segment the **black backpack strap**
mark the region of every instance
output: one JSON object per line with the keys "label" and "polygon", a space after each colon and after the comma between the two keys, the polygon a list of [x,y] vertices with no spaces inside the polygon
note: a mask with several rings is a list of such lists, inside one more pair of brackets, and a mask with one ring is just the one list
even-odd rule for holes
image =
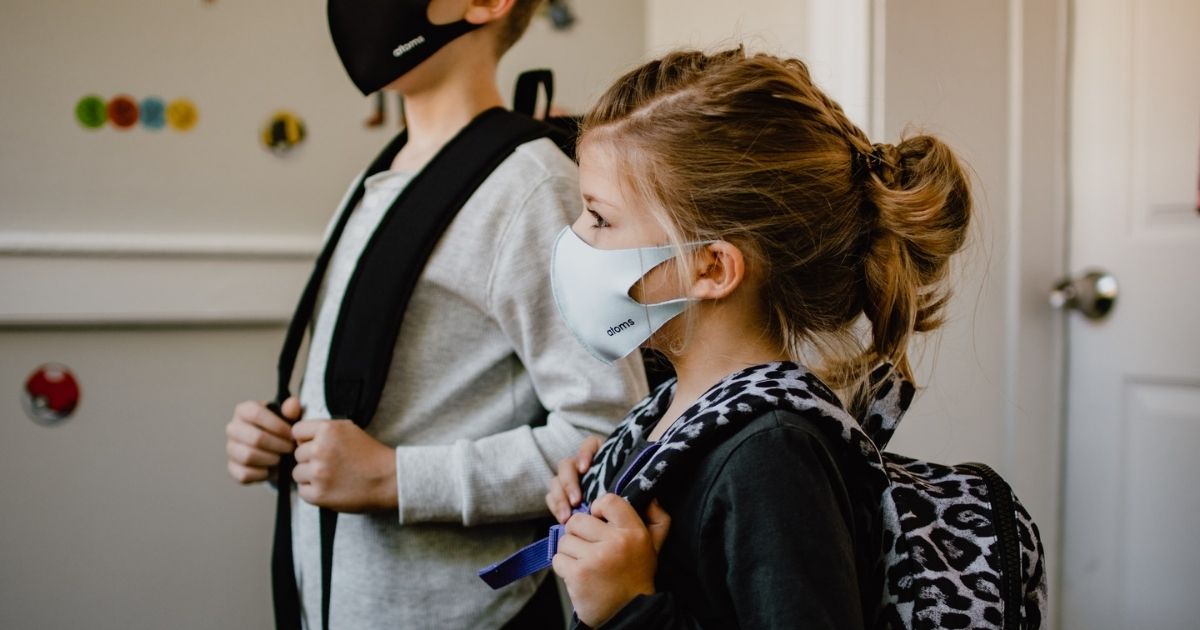
{"label": "black backpack strap", "polygon": [[[277,365],[277,390],[275,401],[266,406],[283,419],[281,405],[291,395],[290,384],[299,350],[312,317],[321,285],[334,250],[353,210],[361,199],[364,192],[363,180],[368,176],[387,169],[396,155],[406,142],[406,133],[398,134],[372,163],[340,210],[338,219],[315,263],[289,324]],[[290,501],[292,472],[295,465],[295,458],[289,454],[282,457],[276,468],[276,514],[272,554],[272,589],[276,626],[277,630],[301,630],[300,602],[296,579],[292,546]]]}
{"label": "black backpack strap", "polygon": [[[581,119],[574,116],[553,116],[551,112],[554,94],[554,81],[552,72],[547,69],[537,69],[523,72],[518,77],[514,91],[513,102],[513,111],[541,120],[550,130],[549,136],[569,158],[576,159],[576,147]],[[539,115],[536,107],[539,90],[544,90],[546,97],[545,110]]]}
{"label": "black backpack strap", "polygon": [[545,125],[528,117],[496,108],[479,115],[444,147],[403,190],[372,235],[347,286],[331,342],[325,380],[327,405],[331,412],[366,427],[375,411],[390,368],[395,342],[414,287],[443,232],[483,181],[520,145],[550,133]]}
{"label": "black backpack strap", "polygon": [[[415,285],[443,232],[478,187],[520,144],[551,134],[546,126],[525,116],[494,108],[480,114],[442,148],[397,197],[366,245],[348,285],[333,334],[326,372],[326,404],[333,417],[348,417],[364,428],[374,415],[386,379],[403,316]],[[280,357],[278,406],[289,394],[289,382],[299,347],[316,304],[316,298],[332,253],[350,215],[365,191],[364,182],[360,180],[321,254],[299,303]],[[299,629],[300,600],[295,581],[290,524],[290,483],[279,483],[273,562],[273,581],[277,628]],[[320,509],[322,579],[322,628],[328,628],[336,512]],[[364,177],[387,170],[406,140],[402,133],[375,160]],[[278,480],[289,480],[295,459],[287,458],[279,465]]]}
{"label": "black backpack strap", "polygon": [[[548,69],[537,69],[523,72],[518,77],[514,91],[513,104],[513,111],[534,118],[543,119],[549,116],[549,111],[553,102],[554,84],[552,71]],[[546,96],[546,109],[541,116],[537,116],[536,107],[537,98],[540,89],[544,89]]]}

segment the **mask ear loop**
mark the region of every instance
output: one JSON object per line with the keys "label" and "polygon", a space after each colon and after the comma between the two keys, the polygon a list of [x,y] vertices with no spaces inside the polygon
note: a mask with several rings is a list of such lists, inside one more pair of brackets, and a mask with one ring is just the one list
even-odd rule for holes
{"label": "mask ear loop", "polygon": [[[642,249],[638,249],[639,269],[643,269],[643,272],[630,288],[629,291],[639,283],[644,283],[647,275],[654,269],[645,270],[645,262]],[[643,308],[644,318],[648,325],[651,321],[650,316],[650,309],[649,304],[644,301],[638,300],[634,300]],[[646,340],[649,341],[649,336]]]}
{"label": "mask ear loop", "polygon": [[627,296],[642,307],[646,322],[651,322],[651,307],[676,302],[681,300],[690,303],[699,301],[685,295],[655,303],[644,302],[634,299],[629,293],[638,282],[644,282],[648,274],[669,261],[674,260],[684,255],[689,254],[702,247],[719,242],[715,240],[705,241],[693,242],[684,244],[675,252],[671,256],[659,261],[649,269],[645,269],[646,263],[644,256],[645,248],[638,248],[639,269],[644,270],[641,276],[627,289]]}

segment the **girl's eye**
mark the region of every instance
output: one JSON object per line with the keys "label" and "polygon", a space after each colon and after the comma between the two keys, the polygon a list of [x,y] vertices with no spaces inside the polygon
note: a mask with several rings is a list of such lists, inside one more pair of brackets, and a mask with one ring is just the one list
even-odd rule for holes
{"label": "girl's eye", "polygon": [[588,208],[587,211],[592,215],[595,220],[595,224],[591,227],[596,228],[600,228],[609,227],[610,225],[602,216],[592,209]]}

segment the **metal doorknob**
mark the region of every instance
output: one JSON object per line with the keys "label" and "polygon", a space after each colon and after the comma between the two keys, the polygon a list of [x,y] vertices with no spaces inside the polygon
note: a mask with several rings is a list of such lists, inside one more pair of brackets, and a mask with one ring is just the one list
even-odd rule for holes
{"label": "metal doorknob", "polygon": [[1102,320],[1112,311],[1118,296],[1119,290],[1116,277],[1105,271],[1097,269],[1089,269],[1079,276],[1065,278],[1056,284],[1050,295],[1050,303],[1054,308],[1077,310],[1090,320]]}

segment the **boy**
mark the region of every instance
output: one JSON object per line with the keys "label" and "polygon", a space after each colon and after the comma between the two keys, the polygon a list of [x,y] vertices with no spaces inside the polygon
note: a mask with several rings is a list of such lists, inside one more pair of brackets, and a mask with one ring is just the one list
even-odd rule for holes
{"label": "boy", "polygon": [[[360,202],[352,208],[328,260],[312,314],[310,347],[299,398],[288,398],[280,409],[291,425],[257,402],[241,402],[227,428],[230,475],[243,484],[268,480],[285,455],[294,454],[297,500],[291,500],[290,533],[302,623],[320,629],[326,609],[330,628],[382,628],[551,627],[562,623],[552,582],[527,580],[504,591],[492,591],[476,577],[475,570],[544,534],[526,520],[544,514],[543,498],[553,463],[570,455],[589,433],[605,434],[646,391],[643,369],[637,360],[606,366],[588,357],[556,317],[546,255],[558,231],[578,213],[579,196],[574,165],[547,137],[524,143],[504,159],[465,201],[426,262],[408,302],[375,413],[365,429],[351,420],[331,420],[325,377],[340,308],[368,241],[405,187],[463,128],[502,103],[495,77],[498,60],[526,29],[539,0],[330,0],[329,12],[335,45],[354,83],[366,94],[383,87],[404,94],[408,138],[387,169],[365,178]],[[321,532],[325,524],[317,508],[337,511],[330,590],[323,593]],[[386,59],[367,49],[386,42]]]}

